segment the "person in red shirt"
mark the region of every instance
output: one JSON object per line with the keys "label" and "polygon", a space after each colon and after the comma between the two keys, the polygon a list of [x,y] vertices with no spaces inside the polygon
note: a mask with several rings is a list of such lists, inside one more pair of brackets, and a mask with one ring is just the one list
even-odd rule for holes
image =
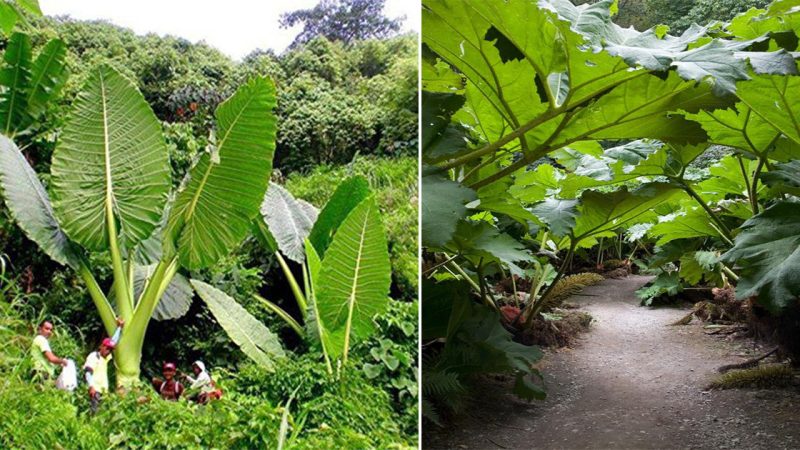
{"label": "person in red shirt", "polygon": [[164,400],[177,401],[184,392],[184,387],[180,382],[175,379],[176,371],[176,364],[169,362],[165,362],[162,368],[163,379],[156,377],[152,379],[152,385]]}

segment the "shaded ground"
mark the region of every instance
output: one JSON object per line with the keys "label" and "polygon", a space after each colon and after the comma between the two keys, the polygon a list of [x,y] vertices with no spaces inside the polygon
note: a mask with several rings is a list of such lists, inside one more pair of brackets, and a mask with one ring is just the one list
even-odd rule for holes
{"label": "shaded ground", "polygon": [[634,292],[649,278],[632,276],[624,279],[609,280],[585,290],[570,300],[591,313],[597,321],[576,347],[548,354],[541,365],[550,395],[544,402],[525,403],[511,395],[508,380],[483,379],[469,410],[444,429],[424,429],[423,446],[432,449],[527,449],[642,448],[763,449],[800,448],[800,389],[705,391],[705,386],[717,375],[716,370],[721,365],[740,362],[761,351],[747,340],[730,341],[724,338],[705,335],[701,325],[673,326],[666,325],[686,315],[688,308],[641,308]]}

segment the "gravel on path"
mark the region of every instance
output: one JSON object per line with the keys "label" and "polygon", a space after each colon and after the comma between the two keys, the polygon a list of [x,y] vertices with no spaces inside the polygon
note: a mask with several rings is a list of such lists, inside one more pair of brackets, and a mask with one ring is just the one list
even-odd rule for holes
{"label": "gravel on path", "polygon": [[749,340],[734,341],[704,334],[702,325],[669,326],[689,312],[686,308],[642,308],[634,292],[648,281],[647,277],[631,276],[623,279],[608,280],[584,290],[570,301],[593,315],[595,322],[574,348],[549,352],[540,365],[548,391],[547,400],[530,403],[519,400],[510,393],[510,380],[488,377],[481,379],[468,409],[445,428],[427,425],[423,431],[423,447],[431,449],[722,449],[779,449],[800,448],[800,391],[796,387],[770,390],[750,389],[711,391],[705,389],[721,365],[741,362],[762,350]]}

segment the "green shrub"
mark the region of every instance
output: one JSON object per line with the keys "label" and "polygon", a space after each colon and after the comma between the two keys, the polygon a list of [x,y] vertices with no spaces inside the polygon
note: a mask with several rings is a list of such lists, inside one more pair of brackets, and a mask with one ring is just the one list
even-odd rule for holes
{"label": "green shrub", "polygon": [[[318,355],[306,354],[285,359],[277,364],[272,374],[255,365],[247,365],[241,368],[235,379],[224,385],[231,394],[232,401],[236,401],[243,396],[261,398],[270,403],[284,402],[297,389],[294,400],[302,412],[294,416],[305,415],[304,428],[312,429],[329,427],[338,430],[349,429],[367,436],[373,445],[381,447],[390,442],[402,442],[400,428],[397,423],[389,394],[369,380],[358,370],[345,370],[340,380],[332,379],[326,372],[324,364]],[[362,365],[355,358],[351,360],[353,367]]]}
{"label": "green shrub", "polygon": [[375,337],[355,347],[354,352],[363,362],[361,369],[364,375],[374,385],[379,385],[393,396],[395,412],[400,415],[401,426],[406,435],[415,435],[418,431],[418,333],[418,302],[407,302],[391,301],[387,312],[376,318],[379,332]]}
{"label": "green shrub", "polygon": [[[81,389],[72,395],[49,387],[42,389],[21,381],[0,378],[0,395],[4,400],[0,413],[0,448],[58,448],[81,449],[134,448],[185,449],[233,449],[274,448],[279,431],[283,409],[261,397],[229,392],[220,400],[204,406],[193,405],[185,401],[174,402],[162,401],[150,390],[121,397],[108,394],[95,417],[88,413],[88,400]],[[329,382],[330,390],[306,401],[296,400],[291,407],[292,423],[299,427],[292,449],[350,448],[355,449],[410,447],[396,435],[396,428],[387,414],[388,409],[381,392],[345,383],[354,395],[341,395],[332,389],[337,383]],[[366,423],[372,424],[362,432],[357,429]]]}

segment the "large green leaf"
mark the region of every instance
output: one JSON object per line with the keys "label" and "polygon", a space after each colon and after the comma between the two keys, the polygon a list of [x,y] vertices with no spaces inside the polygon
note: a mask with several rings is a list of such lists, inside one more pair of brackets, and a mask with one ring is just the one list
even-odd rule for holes
{"label": "large green leaf", "polygon": [[713,226],[711,220],[705,211],[698,207],[684,209],[683,212],[667,215],[669,216],[659,218],[659,223],[655,225],[648,231],[648,235],[660,237],[656,244],[660,246],[677,239],[700,237],[720,237],[718,229]]}
{"label": "large green leaf", "polygon": [[16,0],[16,3],[18,6],[20,8],[35,16],[42,16],[42,12],[40,8],[38,0]]}
{"label": "large green leaf", "polygon": [[[505,329],[497,311],[484,305],[473,302],[467,295],[449,297],[454,301],[437,305],[443,309],[452,305],[446,330],[448,338],[437,366],[463,375],[482,373],[508,373],[516,378],[514,393],[520,397],[527,399],[542,399],[546,396],[541,386],[532,383],[533,379],[541,377],[533,364],[544,356],[537,346],[527,346],[513,341],[511,333]],[[431,289],[430,295],[438,295],[442,289],[449,288],[453,291],[462,291],[454,283],[448,282],[436,289]],[[444,319],[448,311],[444,310],[435,313]],[[429,300],[427,294],[423,303]]]}
{"label": "large green leaf", "polygon": [[374,327],[373,318],[386,309],[391,278],[391,269],[385,236],[378,209],[371,197],[357,206],[341,224],[323,260],[316,286],[315,299],[322,326],[331,333],[327,348],[333,358],[347,354],[349,347],[358,339],[362,339],[370,334]]}
{"label": "large green leaf", "polygon": [[10,35],[19,18],[19,14],[13,6],[9,3],[4,1],[0,3],[0,31],[6,35]]}
{"label": "large green leaf", "polygon": [[556,141],[565,143],[553,144],[553,148],[559,148],[575,140],[598,139],[652,138],[670,142],[691,143],[702,142],[706,137],[704,131],[695,123],[686,120],[679,116],[670,116],[668,112],[680,109],[695,111],[701,106],[718,102],[707,85],[683,80],[673,72],[669,72],[665,79],[652,75],[643,75],[618,86],[598,99],[590,108],[583,109],[572,116]]}
{"label": "large green leaf", "polygon": [[[569,21],[573,30],[582,34],[592,43],[596,51],[604,49],[613,55],[622,57],[630,66],[640,66],[649,70],[662,71],[675,67],[678,74],[686,80],[700,81],[708,78],[714,85],[715,91],[722,95],[736,91],[735,81],[748,79],[747,66],[748,61],[756,73],[797,74],[792,56],[785,51],[764,52],[742,51],[752,45],[754,41],[734,41],[723,39],[712,39],[707,36],[709,28],[692,25],[679,36],[663,35],[654,27],[641,33],[633,28],[622,28],[611,21],[610,9],[614,7],[616,1],[606,0],[591,4],[573,5],[569,0],[547,0],[539,3],[553,9],[562,17]],[[761,41],[772,28],[750,38]]]}
{"label": "large green leaf", "polygon": [[575,219],[578,214],[576,208],[578,200],[566,200],[549,198],[533,207],[532,212],[540,219],[547,224],[554,235],[561,237],[569,233],[575,224]]}
{"label": "large green leaf", "polygon": [[259,321],[231,297],[214,287],[201,281],[192,279],[191,284],[206,304],[219,323],[229,336],[242,350],[245,354],[267,370],[273,371],[275,360],[286,356],[277,336],[270,331],[264,324]]}
{"label": "large green leaf", "polygon": [[323,258],[337,229],[353,209],[371,194],[368,181],[362,176],[353,176],[340,183],[331,197],[323,208],[313,226],[308,238],[316,250],[320,258]]}
{"label": "large green leaf", "polygon": [[762,303],[773,311],[777,311],[795,302],[800,294],[800,230],[800,208],[797,203],[779,202],[761,213],[751,218],[742,225],[740,234],[735,237],[735,246],[722,256],[722,261],[735,262],[741,267],[737,272],[740,276],[737,286],[737,297],[743,299],[757,295]]}
{"label": "large green leaf", "polygon": [[270,183],[260,209],[261,214],[277,244],[281,252],[294,261],[300,263],[304,262],[304,241],[312,229],[316,214],[310,215],[313,211],[307,209],[284,188],[274,183]]}
{"label": "large green leaf", "polygon": [[548,195],[552,195],[558,192],[561,188],[563,176],[555,167],[549,164],[540,164],[535,169],[523,173],[516,176],[513,185],[509,187],[508,193],[526,204],[531,204],[539,202],[545,199]]}
{"label": "large green leaf", "polygon": [[[177,319],[184,316],[188,311],[191,305],[194,292],[188,280],[181,273],[176,273],[168,285],[153,312],[153,318],[158,321],[171,320]],[[136,266],[134,270],[134,298],[139,298],[144,289],[145,284],[153,274],[156,264],[146,266]]]}
{"label": "large green leaf", "polygon": [[461,298],[469,298],[469,283],[452,279],[437,283],[427,277],[422,280],[424,300],[421,304],[422,323],[421,338],[426,342],[437,339],[450,337],[460,324],[464,317],[453,313],[454,305],[458,305]]}
{"label": "large green leaf", "polygon": [[516,272],[522,273],[514,263],[522,261],[531,261],[531,256],[525,246],[506,233],[501,233],[497,227],[484,221],[475,222],[465,220],[458,223],[456,231],[453,236],[452,241],[445,246],[445,250],[453,253],[457,253],[471,260],[477,267],[480,263],[487,264],[492,261],[502,262]]}
{"label": "large green leaf", "polygon": [[449,241],[456,230],[457,222],[466,217],[467,211],[465,204],[476,199],[476,192],[448,179],[441,174],[431,174],[422,176],[422,244],[427,247],[441,247]]}
{"label": "large green leaf", "polygon": [[800,144],[800,76],[758,75],[747,81],[738,82],[738,95],[743,102],[766,122],[796,142]]}
{"label": "large green leaf", "polygon": [[438,159],[457,156],[461,152],[467,149],[468,133],[465,128],[451,123],[451,118],[464,104],[465,98],[460,95],[449,93],[430,92],[422,91],[422,98],[421,124],[422,138],[421,146],[423,159]]}
{"label": "large green leaf", "polygon": [[59,39],[54,39],[49,41],[41,51],[32,65],[30,83],[28,91],[27,105],[29,116],[34,120],[43,112],[48,102],[52,101],[59,93],[66,83],[68,76],[68,71],[65,61],[67,50],[65,42]]}
{"label": "large green leaf", "polygon": [[721,109],[713,111],[702,111],[696,114],[687,114],[686,117],[700,123],[709,136],[709,143],[734,147],[751,154],[762,155],[766,153],[775,142],[780,132],[765,122],[760,116],[756,114],[744,103],[738,103],[735,109]]}
{"label": "large green leaf", "polygon": [[217,123],[215,152],[203,154],[190,172],[188,181],[177,197],[171,212],[165,246],[171,252],[177,252],[181,264],[188,269],[202,268],[213,264],[226,255],[246,237],[264,196],[272,170],[272,161],[275,145],[276,119],[272,112],[276,101],[274,85],[268,78],[256,77],[239,88],[236,93],[218,107],[215,115]]}
{"label": "large green leaf", "polygon": [[579,240],[613,230],[622,226],[627,222],[634,219],[648,212],[657,205],[668,200],[681,191],[675,187],[662,183],[649,183],[633,191],[623,189],[607,194],[594,191],[585,191],[581,197],[580,214],[577,219],[573,232],[574,236]]}
{"label": "large green leaf", "polygon": [[793,160],[789,162],[781,164],[776,164],[773,169],[769,172],[761,174],[761,179],[769,185],[785,184],[785,185],[793,187],[800,187],[800,160]]}
{"label": "large green leaf", "polygon": [[0,72],[0,86],[3,90],[0,94],[0,127],[4,134],[11,136],[20,124],[27,121],[27,114],[28,88],[31,76],[30,70],[31,60],[31,45],[30,38],[24,33],[14,33],[9,40],[3,57],[5,65]]}
{"label": "large green leaf", "polygon": [[[697,184],[695,188],[705,200],[710,201],[720,200],[732,196],[736,196],[747,197],[747,182],[739,164],[739,159],[733,155],[728,155],[709,168],[709,172],[711,177]],[[745,168],[745,172],[749,178],[754,171],[759,161],[753,161],[743,160],[742,163]],[[759,189],[763,189],[762,185]]]}
{"label": "large green leaf", "polygon": [[0,181],[6,205],[18,224],[30,239],[38,244],[46,254],[59,263],[77,268],[78,260],[75,250],[62,230],[55,218],[47,192],[34,171],[30,166],[24,156],[13,142],[0,134]]}
{"label": "large green leaf", "polygon": [[477,191],[478,201],[470,204],[469,207],[479,211],[487,211],[492,213],[496,217],[502,215],[517,221],[526,226],[528,222],[538,222],[537,217],[524,207],[519,199],[509,194],[509,189],[512,185],[513,179],[507,178],[483,187]]}
{"label": "large green leaf", "polygon": [[150,236],[161,218],[170,185],[170,171],[167,151],[160,125],[152,110],[133,83],[108,66],[104,65],[94,69],[74,104],[53,156],[51,168],[52,180],[53,207],[66,234],[74,241],[93,251],[107,250],[109,236],[107,213],[112,214],[119,238],[125,248],[132,249],[136,244]]}

